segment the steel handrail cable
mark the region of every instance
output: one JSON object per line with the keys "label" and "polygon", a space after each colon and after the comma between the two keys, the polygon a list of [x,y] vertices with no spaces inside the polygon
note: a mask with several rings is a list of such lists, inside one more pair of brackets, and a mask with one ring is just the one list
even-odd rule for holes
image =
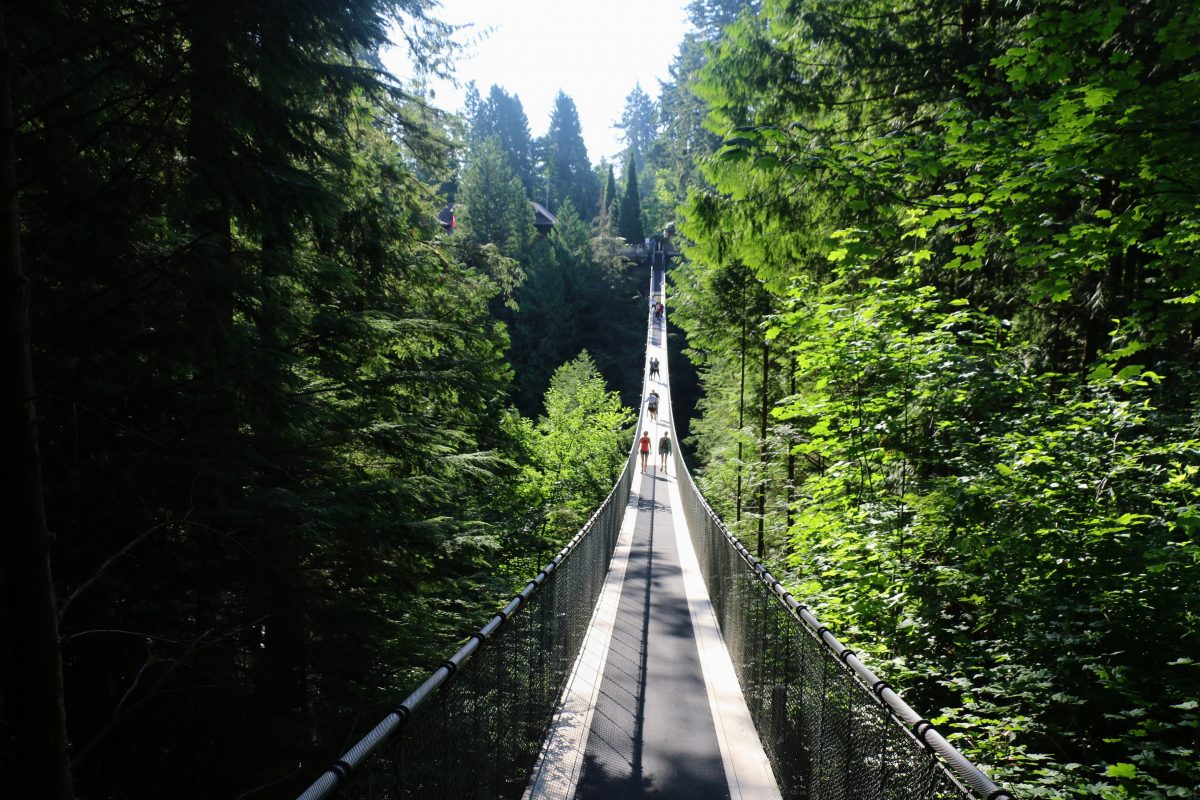
{"label": "steel handrail cable", "polygon": [[[776,600],[782,603],[792,617],[801,622],[807,631],[821,642],[833,658],[848,668],[860,687],[885,708],[890,716],[908,735],[941,758],[938,764],[959,787],[982,800],[1015,800],[1015,796],[995,783],[941,734],[931,722],[912,709],[888,683],[882,680],[812,614],[807,606],[799,602],[733,534],[707,502],[683,460],[682,447],[675,446],[672,459],[676,468],[676,476],[686,476],[688,492],[748,567],[759,583],[765,586]],[[668,423],[675,442],[679,441],[675,427],[669,376],[667,371],[665,406],[672,409]],[[664,361],[668,358],[665,344],[668,311],[664,310],[662,321],[664,340]],[[665,270],[660,290],[661,300],[667,309]]]}

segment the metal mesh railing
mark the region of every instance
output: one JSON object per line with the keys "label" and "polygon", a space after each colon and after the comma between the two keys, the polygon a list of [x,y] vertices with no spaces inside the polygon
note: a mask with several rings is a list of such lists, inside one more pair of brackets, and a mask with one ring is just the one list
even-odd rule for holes
{"label": "metal mesh railing", "polygon": [[711,601],[752,717],[784,798],[819,800],[863,798],[894,800],[955,798],[1012,798],[962,755],[827,630],[732,535],[703,498],[677,450],[674,461],[685,515]]}
{"label": "metal mesh railing", "polygon": [[607,499],[575,537],[533,580],[414,692],[305,791],[299,800],[317,800],[328,797],[394,800],[401,798],[478,799],[521,797],[592,616],[614,550],[629,497],[634,457],[633,451]]}

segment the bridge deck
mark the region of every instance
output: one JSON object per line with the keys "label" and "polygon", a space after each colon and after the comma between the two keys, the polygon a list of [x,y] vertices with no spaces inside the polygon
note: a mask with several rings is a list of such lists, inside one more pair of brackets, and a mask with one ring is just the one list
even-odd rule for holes
{"label": "bridge deck", "polygon": [[[709,602],[683,515],[672,511],[680,506],[676,477],[658,469],[657,442],[664,431],[673,435],[663,323],[651,324],[646,358],[658,357],[662,377],[645,381],[663,395],[658,421],[651,420],[644,409],[637,431],[649,431],[655,450],[646,473],[636,476],[607,581],[553,726],[525,796],[531,800],[623,800],[627,798],[779,798],[779,792],[745,704]],[[655,270],[655,287],[661,287],[661,270]]]}

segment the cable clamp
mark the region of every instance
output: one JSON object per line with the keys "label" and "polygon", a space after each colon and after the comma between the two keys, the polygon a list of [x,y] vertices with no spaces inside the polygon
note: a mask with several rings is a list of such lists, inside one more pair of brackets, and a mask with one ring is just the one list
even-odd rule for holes
{"label": "cable clamp", "polygon": [[451,676],[457,671],[458,666],[452,659],[448,659],[444,661],[438,666],[446,668]]}
{"label": "cable clamp", "polygon": [[346,761],[339,759],[333,762],[327,770],[327,772],[332,772],[338,777],[339,781],[343,780],[351,774],[353,768]]}
{"label": "cable clamp", "polygon": [[929,731],[934,729],[933,725],[929,720],[921,718],[912,725],[913,732],[922,743],[928,746],[928,742],[926,741],[925,737]]}
{"label": "cable clamp", "polygon": [[847,658],[852,655],[857,657],[857,653],[851,649],[847,648],[841,652],[838,657],[842,661],[843,665],[847,663]]}

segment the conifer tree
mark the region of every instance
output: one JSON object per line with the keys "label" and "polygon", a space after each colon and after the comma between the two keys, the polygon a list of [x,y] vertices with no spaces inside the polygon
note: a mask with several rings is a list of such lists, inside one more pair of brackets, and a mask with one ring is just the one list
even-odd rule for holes
{"label": "conifer tree", "polygon": [[476,143],[472,148],[459,184],[458,197],[458,213],[462,235],[468,240],[480,246],[491,244],[499,248],[502,254],[512,259],[523,260],[534,235],[533,212],[520,181],[505,158],[499,138],[491,137]]}
{"label": "conifer tree", "polygon": [[574,101],[560,90],[556,97],[551,116],[549,129],[543,140],[544,169],[547,182],[547,197],[550,211],[556,212],[569,199],[577,212],[590,220],[598,210],[600,188],[591,167],[582,135],[579,117]]}
{"label": "conifer tree", "polygon": [[467,113],[471,128],[471,138],[474,143],[490,138],[496,139],[512,170],[520,180],[527,196],[533,197],[536,182],[533,147],[528,121],[519,98],[515,95],[510,95],[501,87],[493,85],[486,100],[480,100],[477,89],[474,96],[468,95]]}
{"label": "conifer tree", "polygon": [[620,122],[616,126],[621,132],[620,138],[626,147],[625,156],[633,158],[639,172],[643,172],[645,168],[645,158],[657,136],[658,113],[655,103],[638,83],[626,98]]}
{"label": "conifer tree", "polygon": [[[363,666],[389,661],[388,674],[401,675],[414,652],[395,623],[401,601],[449,576],[483,571],[477,535],[492,513],[486,451],[504,441],[495,418],[507,388],[503,335],[487,314],[496,284],[437,243],[430,189],[418,175],[444,175],[448,150],[437,114],[382,77],[365,56],[387,41],[386,20],[396,16],[417,47],[432,46],[443,29],[424,16],[426,3],[356,0],[334,5],[300,1],[281,14],[278,4],[262,2],[151,5],[86,3],[86,26],[57,6],[5,5],[12,98],[21,146],[14,162],[19,199],[21,259],[34,286],[28,311],[39,390],[37,416],[55,558],[68,726],[79,794],[149,796],[189,774],[192,796],[238,796],[334,748],[320,739],[376,680]],[[15,702],[22,690],[9,666],[11,602],[0,607],[0,751],[13,754],[12,732],[27,732]],[[60,757],[49,735],[30,743]]]}
{"label": "conifer tree", "polygon": [[631,244],[638,245],[642,244],[645,238],[642,216],[641,204],[637,181],[637,171],[633,156],[630,156],[626,170],[625,190],[620,204],[619,229],[619,235]]}
{"label": "conifer tree", "polygon": [[609,163],[601,204],[602,213],[612,220],[620,219],[620,197],[613,165]]}

